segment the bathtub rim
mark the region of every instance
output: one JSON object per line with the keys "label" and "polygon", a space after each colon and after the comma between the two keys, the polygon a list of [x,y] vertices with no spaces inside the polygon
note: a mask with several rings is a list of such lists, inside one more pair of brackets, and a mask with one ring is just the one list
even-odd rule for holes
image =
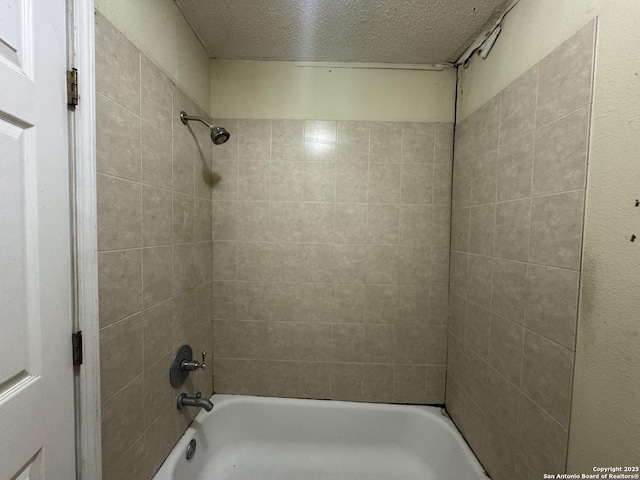
{"label": "bathtub rim", "polygon": [[398,411],[420,415],[438,423],[450,432],[464,457],[469,461],[471,468],[477,476],[477,480],[490,480],[489,476],[476,457],[460,432],[449,416],[444,407],[440,406],[401,404],[373,403],[344,401],[338,400],[326,400],[274,397],[224,394],[215,394],[209,397],[215,408],[209,412],[202,410],[195,418],[193,422],[178,441],[154,476],[152,480],[175,480],[171,475],[177,463],[185,453],[190,441],[195,437],[198,431],[193,425],[194,423],[203,424],[209,416],[214,415],[218,405],[228,405],[248,403],[297,405],[301,404],[333,409],[338,408],[355,410],[384,411]]}

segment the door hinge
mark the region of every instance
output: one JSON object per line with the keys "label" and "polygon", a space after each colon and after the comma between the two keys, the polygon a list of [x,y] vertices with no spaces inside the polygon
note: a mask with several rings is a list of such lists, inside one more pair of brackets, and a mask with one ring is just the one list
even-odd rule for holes
{"label": "door hinge", "polygon": [[78,88],[78,72],[76,68],[72,68],[71,70],[67,70],[67,103],[69,108],[73,110],[77,106],[79,101]]}
{"label": "door hinge", "polygon": [[83,361],[83,341],[82,330],[72,334],[72,343],[73,365],[76,366],[82,365]]}

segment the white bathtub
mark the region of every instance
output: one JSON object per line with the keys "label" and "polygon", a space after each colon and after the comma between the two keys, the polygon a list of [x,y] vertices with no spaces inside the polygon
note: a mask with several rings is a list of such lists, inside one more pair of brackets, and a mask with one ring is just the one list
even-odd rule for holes
{"label": "white bathtub", "polygon": [[[489,479],[450,420],[436,407],[394,405],[222,395],[214,395],[211,399],[215,406],[211,412],[201,411],[153,479],[158,480],[355,480],[484,480]],[[192,460],[186,460],[187,447],[193,438],[198,444]]]}

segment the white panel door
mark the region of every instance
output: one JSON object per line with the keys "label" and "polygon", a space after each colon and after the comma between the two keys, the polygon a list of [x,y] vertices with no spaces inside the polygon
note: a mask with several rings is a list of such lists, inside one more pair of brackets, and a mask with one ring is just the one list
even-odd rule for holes
{"label": "white panel door", "polygon": [[71,359],[72,300],[70,250],[70,210],[66,94],[66,0],[0,0],[0,480],[74,480],[75,474],[73,370]]}

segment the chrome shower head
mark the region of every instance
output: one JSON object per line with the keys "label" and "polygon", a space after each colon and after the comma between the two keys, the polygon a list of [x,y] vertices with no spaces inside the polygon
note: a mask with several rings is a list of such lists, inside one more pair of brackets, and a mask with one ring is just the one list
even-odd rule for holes
{"label": "chrome shower head", "polygon": [[206,125],[210,129],[211,133],[211,138],[212,142],[216,145],[220,145],[226,142],[230,138],[230,134],[225,128],[212,125],[203,118],[202,117],[194,116],[187,115],[184,111],[180,111],[180,118],[182,123],[186,125],[190,121],[197,121]]}
{"label": "chrome shower head", "polygon": [[216,145],[220,145],[226,142],[230,138],[230,134],[225,128],[221,127],[211,126],[211,136],[212,142]]}

